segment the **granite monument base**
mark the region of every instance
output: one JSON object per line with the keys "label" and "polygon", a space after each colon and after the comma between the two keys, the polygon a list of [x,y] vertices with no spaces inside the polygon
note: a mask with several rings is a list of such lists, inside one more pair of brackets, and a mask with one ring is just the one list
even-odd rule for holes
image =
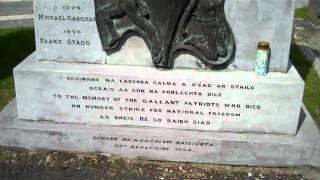
{"label": "granite monument base", "polygon": [[0,114],[0,146],[20,147],[30,149],[44,149],[68,151],[83,152],[102,152],[120,155],[125,157],[165,161],[173,161],[222,164],[277,167],[286,166],[300,166],[305,165],[320,166],[320,134],[318,129],[305,108],[301,111],[300,122],[301,125],[297,135],[260,134],[256,133],[234,133],[167,129],[159,128],[125,127],[117,127],[102,125],[92,125],[66,124],[42,122],[37,122],[18,120],[16,102],[14,99]]}
{"label": "granite monument base", "polygon": [[69,63],[46,61],[38,61],[33,54],[25,60],[14,69],[14,75],[19,119],[44,121],[64,123],[73,123],[93,125],[108,125],[154,127],[181,129],[239,132],[289,134],[296,134],[304,87],[304,82],[292,65],[288,73],[273,72],[264,77],[257,77],[254,72],[238,71],[217,71],[181,68],[168,71],[151,67],[115,65],[106,65],[79,63]]}

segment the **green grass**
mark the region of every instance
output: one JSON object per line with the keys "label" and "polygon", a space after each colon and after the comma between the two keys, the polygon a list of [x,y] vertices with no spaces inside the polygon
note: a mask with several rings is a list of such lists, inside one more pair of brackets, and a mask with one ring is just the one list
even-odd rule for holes
{"label": "green grass", "polygon": [[14,90],[14,86],[12,72],[13,68],[26,57],[35,50],[34,35],[33,28],[10,28],[8,29],[0,29],[0,47],[1,51],[0,56],[0,111],[15,95]]}
{"label": "green grass", "polygon": [[303,8],[299,8],[295,10],[295,18],[304,18],[308,17],[308,8],[306,7],[301,7]]}
{"label": "green grass", "polygon": [[290,57],[294,66],[295,66],[301,76],[304,80],[306,85],[305,86],[305,91],[303,99],[303,101],[318,126],[319,128],[320,126],[320,79],[318,75],[313,67],[312,63],[306,60],[304,56],[301,52],[299,48],[294,44],[296,43],[292,43]]}
{"label": "green grass", "polygon": [[[21,61],[35,50],[34,33],[32,28],[14,28],[12,29],[0,29],[0,47],[1,51],[0,56],[0,111],[15,95],[14,90],[14,86],[12,73],[12,69]],[[320,79],[312,66],[312,64],[307,61],[297,46],[293,43],[292,45],[290,57],[293,61],[294,66],[295,66],[306,83],[305,92],[303,101],[318,125],[320,127],[320,87]]]}

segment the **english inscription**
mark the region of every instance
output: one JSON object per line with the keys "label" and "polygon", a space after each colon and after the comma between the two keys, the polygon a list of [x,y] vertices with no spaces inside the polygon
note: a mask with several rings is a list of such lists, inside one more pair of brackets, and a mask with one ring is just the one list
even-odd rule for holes
{"label": "english inscription", "polygon": [[254,84],[226,84],[205,82],[199,82],[171,80],[160,80],[120,77],[99,77],[89,76],[85,77],[75,76],[60,76],[56,78],[62,83],[78,85],[85,93],[59,92],[54,93],[50,96],[56,103],[60,103],[70,107],[75,114],[80,113],[91,114],[93,119],[106,124],[129,125],[181,128],[200,129],[215,129],[215,127],[220,125],[220,120],[232,121],[236,122],[245,117],[258,111],[263,111],[264,107],[260,104],[230,100],[228,98],[229,94],[254,94],[257,88]]}
{"label": "english inscription", "polygon": [[94,12],[94,5],[92,1],[84,0],[70,0],[66,1],[50,0],[38,0],[34,2],[36,42],[38,59],[47,60],[81,62],[105,63],[106,59],[106,55],[102,49],[96,26],[96,20]]}

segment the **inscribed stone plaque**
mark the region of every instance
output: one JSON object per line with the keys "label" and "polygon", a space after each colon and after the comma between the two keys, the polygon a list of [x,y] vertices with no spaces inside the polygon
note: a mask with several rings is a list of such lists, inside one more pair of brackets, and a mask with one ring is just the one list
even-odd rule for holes
{"label": "inscribed stone plaque", "polygon": [[97,31],[95,19],[94,4],[92,0],[34,0],[34,12],[35,28],[36,40],[37,58],[41,60],[51,60],[60,61],[77,62],[100,63],[105,63],[106,56],[102,49],[102,48]]}
{"label": "inscribed stone plaque", "polygon": [[126,125],[205,130],[249,132],[282,133],[295,134],[301,107],[304,83],[293,67],[288,74],[280,73],[271,73],[262,78],[258,77],[252,72],[235,71],[229,72],[221,72],[185,70],[161,71],[151,67],[107,65],[34,62],[34,57],[32,56],[15,69],[15,80],[17,92],[19,118],[23,119],[92,124]]}

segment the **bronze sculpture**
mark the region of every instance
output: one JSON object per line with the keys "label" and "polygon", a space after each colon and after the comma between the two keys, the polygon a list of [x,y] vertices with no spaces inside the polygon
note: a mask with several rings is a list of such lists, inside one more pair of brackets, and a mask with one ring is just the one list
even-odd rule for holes
{"label": "bronze sculpture", "polygon": [[104,50],[109,54],[119,51],[127,39],[132,36],[139,36],[143,38],[151,52],[153,62],[156,67],[169,69],[174,67],[174,61],[177,56],[181,54],[190,54],[200,59],[205,65],[211,69],[222,69],[232,62],[235,51],[235,45],[233,36],[224,15],[224,0],[95,0],[97,26]]}

